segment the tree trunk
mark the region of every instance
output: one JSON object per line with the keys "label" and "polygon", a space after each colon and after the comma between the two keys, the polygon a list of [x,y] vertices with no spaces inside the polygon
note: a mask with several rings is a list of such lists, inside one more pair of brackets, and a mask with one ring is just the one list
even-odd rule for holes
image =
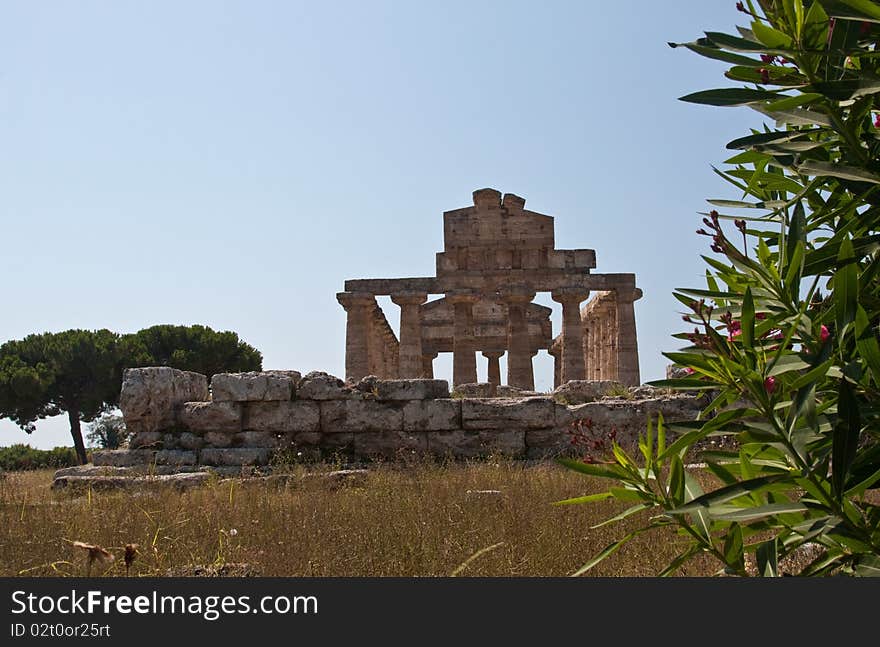
{"label": "tree trunk", "polygon": [[76,453],[80,464],[86,464],[88,460],[81,431],[79,411],[72,407],[68,411],[68,415],[70,426],[71,435],[73,439]]}

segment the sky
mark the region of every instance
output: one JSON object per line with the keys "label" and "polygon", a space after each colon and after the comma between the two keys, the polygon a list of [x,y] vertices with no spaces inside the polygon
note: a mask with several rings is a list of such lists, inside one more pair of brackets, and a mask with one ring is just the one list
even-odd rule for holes
{"label": "sky", "polygon": [[[598,273],[634,272],[645,297],[635,303],[642,381],[662,378],[683,324],[673,289],[702,286],[709,239],[695,234],[708,198],[740,196],[711,170],[729,156],[725,143],[762,125],[759,114],[744,108],[708,108],[676,100],[689,92],[733,85],[723,77],[724,64],[667,45],[745,24],[733,1],[681,0],[625,3],[582,0],[429,2],[167,1],[40,2],[0,0],[0,334],[0,343],[36,332],[107,328],[124,334],[157,324],[199,324],[235,332],[263,353],[265,369],[321,370],[344,375],[345,313],[334,297],[348,278],[434,276],[436,253],[442,250],[442,212],[472,204],[472,191],[486,186],[525,197],[526,208],[555,217],[556,248],[595,248]],[[42,448],[71,444],[66,419],[47,419],[29,437],[8,420],[0,420],[0,446],[23,442]],[[535,358],[536,389],[552,389],[552,359],[544,351]],[[535,301],[553,308],[554,336],[560,330],[561,306],[540,293]],[[451,355],[435,361],[435,376],[451,379]],[[386,298],[379,301],[397,331],[399,309]],[[478,375],[486,377],[485,358],[478,357]]]}

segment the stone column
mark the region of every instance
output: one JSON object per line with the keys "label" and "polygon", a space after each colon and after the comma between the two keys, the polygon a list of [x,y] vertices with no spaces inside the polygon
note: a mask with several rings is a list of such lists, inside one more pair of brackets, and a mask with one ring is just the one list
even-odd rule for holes
{"label": "stone column", "polygon": [[398,377],[402,379],[412,379],[420,377],[423,371],[422,362],[422,345],[421,312],[420,307],[427,299],[427,293],[404,292],[391,295],[391,300],[401,308]]}
{"label": "stone column", "polygon": [[611,334],[608,314],[605,309],[604,303],[600,314],[600,325],[602,333],[601,354],[601,379],[606,380],[614,379],[610,370],[611,361],[610,348],[610,340]]}
{"label": "stone column", "polygon": [[383,379],[397,379],[400,377],[399,372],[399,357],[400,345],[398,341],[394,336],[393,332],[390,328],[386,328],[383,332]]}
{"label": "stone column", "polygon": [[561,379],[562,373],[561,352],[552,348],[548,352],[554,359],[554,389],[559,387],[562,382]]}
{"label": "stone column", "polygon": [[528,288],[515,287],[508,289],[502,294],[502,298],[507,305],[508,317],[508,385],[527,390],[534,390],[534,379],[532,359],[533,351],[530,344],[528,328],[526,317],[526,308],[533,299],[536,293]]}
{"label": "stone column", "polygon": [[483,356],[487,358],[488,362],[488,382],[496,387],[501,384],[500,367],[499,359],[504,353],[503,349],[499,351],[482,351]]}
{"label": "stone column", "polygon": [[382,365],[385,356],[383,350],[384,343],[377,325],[375,313],[375,308],[371,307],[368,317],[368,352],[367,375],[374,375],[378,377],[383,372]]}
{"label": "stone column", "polygon": [[597,335],[595,318],[591,312],[585,319],[585,334],[586,370],[587,380],[594,380],[598,379],[597,374],[598,365],[596,355],[597,339]]}
{"label": "stone column", "polygon": [[438,355],[438,353],[426,353],[422,355],[422,371],[421,376],[426,379],[434,379],[433,362]]}
{"label": "stone column", "polygon": [[640,298],[642,294],[641,289],[635,288],[631,290],[622,290],[617,292],[617,310],[616,314],[617,324],[617,379],[623,384],[629,386],[638,386],[640,382],[640,376],[638,356],[638,349],[634,311],[634,301]]}
{"label": "stone column", "polygon": [[356,381],[366,376],[369,372],[369,345],[371,309],[375,306],[375,297],[368,293],[354,292],[342,292],[337,294],[337,299],[347,312],[345,374],[347,380]]}
{"label": "stone column", "polygon": [[585,379],[591,379],[590,346],[590,329],[588,321],[584,314],[583,309],[581,313],[583,334],[582,343],[582,352],[584,356],[585,368]]}
{"label": "stone column", "polygon": [[580,303],[589,296],[589,292],[584,290],[567,288],[554,291],[551,295],[552,299],[562,304],[562,326],[563,338],[561,383],[567,382],[571,380],[585,380],[585,361],[583,351],[583,325],[580,312]]}
{"label": "stone column", "polygon": [[605,373],[609,380],[617,380],[617,326],[615,322],[617,318],[614,312],[615,304],[611,303],[605,313],[605,327],[607,343],[606,342],[607,352],[605,366]]}
{"label": "stone column", "polygon": [[459,292],[447,295],[447,299],[454,307],[453,356],[453,385],[477,382],[473,314],[473,305],[480,299],[476,294]]}

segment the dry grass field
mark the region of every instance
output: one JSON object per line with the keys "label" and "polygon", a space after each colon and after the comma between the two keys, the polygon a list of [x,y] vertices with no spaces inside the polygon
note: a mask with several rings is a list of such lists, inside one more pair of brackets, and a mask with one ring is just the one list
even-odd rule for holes
{"label": "dry grass field", "polygon": [[[573,506],[553,506],[553,501],[598,491],[602,483],[551,463],[533,465],[507,460],[466,463],[424,463],[373,466],[361,480],[341,485],[307,475],[301,467],[287,485],[255,481],[221,480],[182,493],[171,489],[160,493],[94,492],[78,497],[50,491],[52,471],[8,473],[0,483],[0,576],[86,576],[88,552],[74,546],[73,541],[100,545],[114,555],[114,561],[94,561],[90,575],[125,576],[124,545],[138,544],[138,554],[130,569],[129,576],[187,575],[208,572],[288,577],[363,576],[568,576],[627,529],[639,525],[638,517],[596,529],[589,528],[625,506],[612,502]],[[676,554],[682,540],[673,533],[659,531],[643,535],[589,573],[596,576],[653,576]],[[718,566],[707,558],[687,564],[678,575],[711,576]],[[333,465],[311,466],[309,472],[333,470]]]}

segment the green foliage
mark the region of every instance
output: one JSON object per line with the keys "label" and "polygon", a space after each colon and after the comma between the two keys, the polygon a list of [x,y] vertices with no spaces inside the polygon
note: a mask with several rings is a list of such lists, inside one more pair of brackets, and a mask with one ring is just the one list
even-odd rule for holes
{"label": "green foliage", "polygon": [[28,433],[33,432],[35,420],[67,412],[71,426],[71,433],[77,453],[82,462],[86,462],[86,453],[79,426],[80,420],[88,421],[113,406],[118,398],[125,357],[121,354],[119,335],[103,328],[97,331],[71,330],[55,333],[32,334],[21,340],[9,341],[0,346],[0,417],[10,418]]}
{"label": "green foliage", "polygon": [[158,325],[138,331],[129,341],[132,345],[132,366],[170,366],[180,369],[204,374],[209,378],[216,373],[258,371],[262,368],[262,356],[260,352],[240,339],[236,333],[229,331],[217,332],[208,327],[200,325],[186,326]]}
{"label": "green foliage", "polygon": [[133,334],[121,336],[108,330],[69,330],[56,333],[32,334],[21,340],[13,340],[0,345],[0,418],[9,418],[30,434],[34,429],[36,420],[67,412],[75,448],[82,462],[87,460],[79,421],[92,421],[99,415],[113,409],[118,402],[123,370],[130,367],[162,365],[204,373],[209,376],[222,371],[236,372],[261,369],[262,356],[258,351],[238,338],[237,334],[229,331],[217,332],[205,326],[178,326],[162,325],[145,329]]}
{"label": "green foliage", "polygon": [[43,450],[35,449],[25,444],[17,444],[7,447],[0,447],[0,470],[12,472],[16,471],[38,469],[57,469],[72,466],[78,463],[77,455],[73,447],[56,447],[50,450]]}
{"label": "green foliage", "polygon": [[88,420],[104,410],[107,402],[113,400],[121,379],[122,363],[118,353],[119,336],[107,330],[70,330],[58,333],[46,333],[30,335],[21,340],[8,341],[0,347],[0,417],[8,417],[30,432],[34,420],[56,415],[72,408],[80,412],[83,418]]}
{"label": "green foliage", "polygon": [[[880,287],[880,186],[880,57],[880,3],[864,1],[767,0],[742,7],[752,21],[735,36],[714,32],[682,46],[707,57],[733,64],[724,76],[754,86],[703,91],[681,99],[713,106],[747,105],[773,122],[727,144],[735,153],[717,173],[740,191],[739,198],[708,200],[717,209],[705,214],[699,234],[709,236],[714,256],[705,255],[707,288],[681,288],[674,291],[694,329],[674,336],[690,344],[665,356],[692,372],[689,378],[659,381],[653,385],[708,391],[715,396],[696,423],[666,426],[661,421],[640,440],[638,461],[616,446],[608,465],[568,465],[619,482],[606,494],[652,512],[650,523],[612,544],[584,568],[589,569],[638,534],[660,526],[673,526],[691,542],[661,575],[668,575],[699,554],[715,556],[725,573],[745,575],[748,555],[761,576],[777,575],[779,562],[810,542],[822,549],[801,575],[850,574],[875,576],[880,550],[880,507],[869,491],[880,484],[880,430],[878,426]],[[733,436],[739,450],[704,452],[703,459],[721,486],[703,493],[682,462],[689,449],[709,436]],[[666,433],[677,438],[667,446]]]}
{"label": "green foliage", "polygon": [[106,449],[116,449],[127,444],[130,434],[127,429],[122,415],[110,414],[103,414],[92,422],[89,426],[89,430],[86,437],[90,446]]}

